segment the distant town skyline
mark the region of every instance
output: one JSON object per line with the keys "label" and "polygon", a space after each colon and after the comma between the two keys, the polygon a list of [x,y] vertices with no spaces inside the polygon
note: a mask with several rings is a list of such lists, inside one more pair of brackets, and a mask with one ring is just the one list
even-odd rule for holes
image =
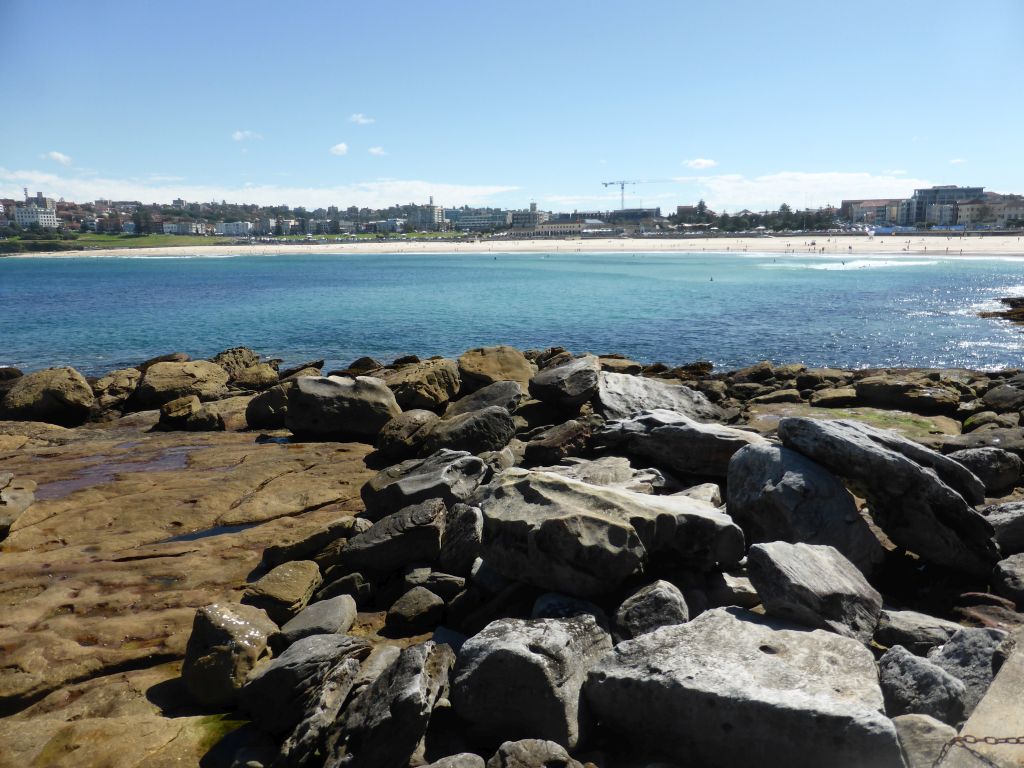
{"label": "distant town skyline", "polygon": [[408,203],[525,208],[531,200],[552,211],[619,208],[620,188],[602,183],[627,179],[625,206],[670,208],[702,199],[718,211],[816,207],[854,198],[904,198],[920,187],[971,183],[1005,193],[1024,190],[1023,106],[1014,97],[1024,58],[1017,34],[1024,25],[1024,5],[1016,0],[992,0],[970,11],[949,0],[862,1],[855,8],[795,0],[769,5],[751,0],[699,7],[659,0],[630,7],[577,2],[516,4],[514,17],[491,6],[393,4],[386,15],[373,7],[302,1],[289,5],[284,24],[280,5],[258,0],[244,4],[183,2],[173,7],[112,0],[92,5],[56,0],[41,9],[27,0],[0,3],[0,64],[9,75],[0,134],[0,197],[20,199],[23,186],[71,200],[118,199],[164,204],[175,198],[275,205],[384,207]]}

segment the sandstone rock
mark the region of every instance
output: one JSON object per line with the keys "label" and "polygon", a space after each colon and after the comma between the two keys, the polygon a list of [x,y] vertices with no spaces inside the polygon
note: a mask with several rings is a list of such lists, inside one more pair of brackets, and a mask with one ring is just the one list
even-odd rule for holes
{"label": "sandstone rock", "polygon": [[464,502],[472,496],[480,485],[488,481],[492,473],[488,466],[480,459],[466,452],[442,450],[424,459],[411,459],[383,470],[363,486],[361,494],[369,519],[376,519],[409,505],[433,498],[439,498],[447,505]]}
{"label": "sandstone rock", "polygon": [[853,498],[837,478],[818,464],[794,451],[774,444],[764,443],[742,447],[730,460],[728,472],[728,513],[743,529],[749,543],[779,541],[833,546],[865,574],[871,574],[883,558],[884,550],[864,519],[859,514]]}
{"label": "sandstone rock", "polygon": [[992,447],[999,448],[1024,458],[1024,428],[987,428],[956,436],[951,436],[944,439],[941,450],[947,454],[958,450],[975,448]]}
{"label": "sandstone rock", "polygon": [[697,421],[706,422],[723,420],[723,410],[713,404],[701,393],[684,386],[623,374],[602,372],[599,377],[599,385],[595,408],[607,419],[626,419],[641,411],[660,409],[674,411]]}
{"label": "sandstone rock", "polygon": [[[320,376],[326,360],[321,359],[317,360],[310,360],[288,368],[280,369],[278,375],[281,381],[300,375],[307,375]],[[311,373],[303,373],[307,371],[311,371]]]}
{"label": "sandstone rock", "polygon": [[251,349],[243,346],[231,348],[223,351],[211,358],[210,362],[217,364],[226,371],[231,379],[236,378],[242,371],[259,363],[259,355]]}
{"label": "sandstone rock", "polygon": [[342,552],[340,557],[343,568],[352,571],[367,569],[380,573],[389,573],[411,563],[436,561],[440,553],[446,515],[446,505],[439,499],[431,499],[402,509],[379,520],[369,530],[350,539],[348,545]]}
{"label": "sandstone rock", "polygon": [[473,753],[460,753],[455,755],[451,755],[431,763],[423,768],[487,768],[483,758]]}
{"label": "sandstone rock", "polygon": [[396,460],[406,460],[419,454],[431,430],[440,419],[432,410],[416,409],[403,412],[386,423],[377,436],[376,447],[385,458]]}
{"label": "sandstone rock", "polygon": [[466,586],[466,581],[464,577],[435,570],[428,566],[409,565],[402,574],[401,587],[406,590],[422,587],[432,592],[443,600],[448,601],[464,590]]}
{"label": "sandstone rock", "polygon": [[709,610],[687,623],[663,628],[618,645],[591,669],[583,691],[587,701],[605,726],[627,737],[632,742],[685,764],[721,768],[748,764],[755,744],[758,764],[832,768],[899,767],[903,765],[892,721],[880,714],[883,704],[872,653],[855,640],[823,631],[807,631],[735,608]]}
{"label": "sandstone rock", "polygon": [[554,742],[537,739],[525,739],[517,741],[508,741],[501,744],[498,750],[486,764],[486,768],[583,768],[582,764],[572,758],[562,746]]}
{"label": "sandstone rock", "polygon": [[1015,554],[999,562],[996,566],[992,579],[992,587],[994,592],[1013,601],[1020,608],[1024,608],[1024,554]]}
{"label": "sandstone rock", "polygon": [[385,625],[388,630],[401,636],[415,635],[430,631],[440,623],[444,615],[445,603],[443,599],[423,586],[416,586],[409,590],[394,603],[387,612]]}
{"label": "sandstone rock", "polygon": [[232,383],[237,387],[244,389],[258,391],[264,390],[279,384],[279,374],[272,366],[266,363],[258,363],[238,371],[232,378]]}
{"label": "sandstone rock", "polygon": [[183,428],[190,417],[199,412],[201,405],[199,398],[193,395],[188,395],[167,402],[160,406],[160,423],[164,428],[173,429]]}
{"label": "sandstone rock", "polygon": [[150,358],[135,366],[143,374],[153,365],[166,362],[175,363],[189,362],[192,358],[187,353],[179,352],[175,352]]}
{"label": "sandstone rock", "polygon": [[448,404],[444,414],[445,419],[493,406],[503,407],[510,413],[514,413],[524,398],[524,390],[518,381],[498,381],[481,388],[470,394]]}
{"label": "sandstone rock", "polygon": [[658,580],[638,590],[628,597],[618,608],[615,619],[616,640],[628,640],[655,630],[661,627],[684,623],[689,620],[689,611],[683,595],[675,585],[663,580]]}
{"label": "sandstone rock", "polygon": [[316,700],[319,690],[332,669],[350,659],[363,660],[370,654],[371,645],[365,640],[345,635],[311,635],[294,643],[280,656],[250,673],[241,692],[241,706],[259,727],[274,735],[283,735],[292,729]]}
{"label": "sandstone rock", "polygon": [[324,765],[328,768],[405,768],[427,729],[433,709],[440,699],[447,697],[449,672],[454,662],[454,655],[450,647],[428,642],[403,649],[395,662],[360,693],[348,706],[338,722],[338,727]]}
{"label": "sandstone rock", "polygon": [[918,656],[914,655],[901,646],[897,645],[889,649],[879,660],[879,679],[885,702],[885,712],[891,717],[911,713],[931,716],[943,722],[954,725],[958,724],[963,716],[966,688],[962,682],[938,666]]}
{"label": "sandstone rock", "polygon": [[759,605],[761,601],[744,569],[736,569],[732,571],[713,572],[707,575],[704,590],[709,607],[726,607],[735,606],[751,609]]}
{"label": "sandstone rock", "polygon": [[510,414],[504,408],[494,406],[478,411],[473,411],[434,423],[426,437],[420,452],[427,456],[443,449],[460,450],[476,453],[499,450],[506,446],[515,434],[515,424]]}
{"label": "sandstone rock", "polygon": [[954,728],[927,715],[908,714],[897,716],[892,719],[896,727],[899,740],[906,762],[907,768],[933,768],[945,744],[958,734]]}
{"label": "sandstone rock", "polygon": [[724,568],[739,561],[743,550],[742,533],[730,519],[711,506],[683,497],[658,497],[590,485],[549,473],[513,469],[505,472],[484,489],[480,505],[484,518],[483,558],[499,573],[556,591],[585,596],[612,589],[647,562],[651,554],[660,551],[671,552],[679,565],[705,571],[720,563]]}
{"label": "sandstone rock", "polygon": [[637,375],[641,373],[643,369],[642,364],[633,360],[620,357],[608,356],[599,356],[599,359],[602,371],[624,374]]}
{"label": "sandstone rock", "polygon": [[722,506],[723,502],[720,486],[716,483],[703,483],[687,488],[672,495],[686,496],[686,497],[705,502],[717,507]]}
{"label": "sandstone rock", "polygon": [[345,633],[350,629],[356,618],[357,608],[354,599],[349,595],[342,595],[310,604],[282,626],[278,632],[269,639],[275,654],[279,654],[286,648],[297,641],[312,635]]}
{"label": "sandstone rock", "polygon": [[439,559],[439,564],[446,572],[462,576],[468,575],[475,560],[479,557],[482,546],[483,518],[481,510],[477,507],[456,503],[448,510],[442,535]]}
{"label": "sandstone rock", "polygon": [[322,581],[317,564],[311,561],[292,561],[278,566],[252,584],[248,586],[242,598],[242,603],[264,609],[272,620],[281,625],[291,620],[304,608]]}
{"label": "sandstone rock", "polygon": [[[364,373],[378,370],[384,367],[384,363],[369,356],[363,356],[351,362],[346,369],[350,371]],[[394,365],[413,363],[419,362],[419,358],[414,355],[396,359]]]}
{"label": "sandstone rock", "polygon": [[894,542],[933,562],[979,575],[987,575],[998,556],[992,540],[993,531],[986,519],[972,509],[971,504],[982,502],[984,494],[980,481],[960,464],[890,432],[845,420],[821,421],[805,418],[789,418],[779,421],[779,435],[784,445],[805,455],[846,479],[854,491],[868,500],[875,521]]}
{"label": "sandstone rock", "polygon": [[22,421],[39,421],[69,427],[80,425],[88,418],[91,409],[95,403],[93,392],[85,378],[74,368],[64,367],[37,371],[14,379],[14,383],[0,399],[0,418]]}
{"label": "sandstone rock", "polygon": [[17,478],[11,472],[0,472],[0,541],[7,537],[11,527],[18,518],[35,500],[36,482],[27,479]]}
{"label": "sandstone rock", "polygon": [[567,748],[575,747],[586,724],[580,722],[580,691],[590,666],[612,648],[611,638],[592,616],[585,614],[565,619],[504,619],[493,622],[463,645],[455,670],[452,686],[452,702],[457,714],[469,722],[505,735],[530,735],[553,741]]}
{"label": "sandstone rock", "polygon": [[286,768],[292,766],[316,765],[317,757],[323,754],[332,730],[361,674],[360,662],[354,658],[346,658],[327,672],[319,686],[301,701],[301,718],[281,745],[280,750],[273,763],[277,768]]}
{"label": "sandstone rock", "polygon": [[766,440],[758,434],[720,425],[699,423],[680,413],[666,410],[641,411],[630,418],[609,422],[598,434],[598,442],[633,455],[645,456],[679,474],[726,478],[730,458],[741,448],[748,445],[768,444]]}
{"label": "sandstone rock", "polygon": [[245,417],[248,426],[253,429],[281,429],[285,427],[288,398],[288,389],[292,386],[290,382],[273,386],[257,395],[250,400],[246,408]]}
{"label": "sandstone rock", "polygon": [[962,628],[959,624],[914,611],[883,609],[874,637],[876,643],[885,647],[900,645],[918,655],[924,655],[934,647],[943,645],[954,634]]}
{"label": "sandstone rock", "polygon": [[381,380],[370,377],[360,376],[355,378],[341,377],[299,377],[288,391],[288,405],[285,424],[294,434],[327,435],[347,434],[374,437],[386,423],[402,412],[389,388]]}
{"label": "sandstone rock", "polygon": [[551,427],[531,437],[525,447],[525,460],[529,465],[546,464],[555,464],[566,458],[577,456],[587,447],[591,434],[591,426],[582,420],[571,420]]}
{"label": "sandstone rock", "polygon": [[900,374],[886,374],[867,377],[856,382],[857,398],[865,405],[887,409],[907,410],[913,413],[949,415],[954,414],[960,401],[960,391],[948,381],[934,380],[926,374],[908,372]]}
{"label": "sandstone rock", "polygon": [[781,389],[752,398],[750,402],[755,403],[769,404],[776,403],[798,403],[803,402],[803,398],[798,390],[794,389]]}
{"label": "sandstone rock", "polygon": [[1013,490],[1020,479],[1024,463],[1017,455],[996,447],[982,447],[955,451],[946,455],[965,466],[984,483],[986,495],[996,497]]}
{"label": "sandstone rock", "polygon": [[316,556],[333,543],[339,540],[345,540],[370,528],[373,523],[362,518],[347,516],[329,521],[306,534],[283,539],[265,548],[263,552],[263,563],[272,568],[289,561],[298,560],[317,560]]}
{"label": "sandstone rock", "polygon": [[190,695],[203,707],[220,709],[234,706],[247,675],[260,660],[269,655],[268,638],[278,628],[262,609],[251,606],[221,603],[207,606],[196,611],[182,667],[182,679]]}
{"label": "sandstone rock", "polygon": [[651,494],[667,485],[665,478],[658,469],[633,469],[625,457],[606,456],[591,460],[573,457],[563,459],[559,465],[535,467],[534,470],[558,474],[587,484],[621,489],[638,493]]}
{"label": "sandstone rock", "polygon": [[983,428],[1015,428],[1020,426],[1020,417],[1019,413],[1007,414],[998,414],[993,411],[981,411],[966,418],[963,422],[963,432],[968,433]]}
{"label": "sandstone rock", "polygon": [[133,393],[143,373],[135,368],[126,368],[113,371],[102,376],[91,386],[95,397],[95,404],[102,412],[122,408]]}
{"label": "sandstone rock", "polygon": [[517,381],[525,391],[536,370],[521,352],[511,347],[502,345],[494,347],[475,348],[464,353],[458,360],[459,371],[462,378],[464,391],[470,392],[499,381]]}
{"label": "sandstone rock", "polygon": [[598,389],[601,366],[597,356],[587,354],[555,367],[546,368],[534,376],[528,385],[531,396],[547,404],[565,408],[577,408],[594,397]]}
{"label": "sandstone rock", "polygon": [[956,633],[943,646],[933,649],[928,655],[928,659],[962,682],[966,687],[966,693],[964,697],[964,715],[969,716],[985,694],[994,677],[993,660],[1000,645],[1007,638],[1007,633],[998,629],[980,628],[963,628]]}
{"label": "sandstone rock", "polygon": [[227,392],[228,373],[221,367],[209,361],[192,361],[188,362],[160,362],[152,365],[144,371],[143,375],[127,405],[130,410],[144,410],[158,408],[165,403],[181,397],[193,395],[204,401],[224,396]]}
{"label": "sandstone rock", "polygon": [[811,406],[821,408],[846,408],[861,405],[857,392],[853,387],[841,387],[837,388],[818,390],[811,395],[810,402]]}
{"label": "sandstone rock", "polygon": [[983,512],[995,531],[995,539],[1003,556],[1024,552],[1024,502],[1009,502],[1002,504],[986,507]]}
{"label": "sandstone rock", "polygon": [[402,366],[396,369],[384,372],[382,377],[386,385],[392,390],[399,405],[403,410],[422,409],[434,411],[443,410],[448,403],[457,396],[461,383],[458,367],[454,360],[439,358]]}

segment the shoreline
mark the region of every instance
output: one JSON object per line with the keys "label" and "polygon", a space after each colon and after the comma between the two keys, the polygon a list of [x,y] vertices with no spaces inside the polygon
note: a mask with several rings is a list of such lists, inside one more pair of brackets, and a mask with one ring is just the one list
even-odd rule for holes
{"label": "shoreline", "polygon": [[891,256],[895,258],[924,256],[937,258],[1010,256],[1024,258],[1024,236],[901,236],[842,236],[825,238],[799,235],[749,238],[616,238],[521,240],[501,239],[454,242],[399,241],[344,243],[259,243],[251,245],[211,246],[180,246],[125,248],[105,248],[90,250],[7,254],[6,258],[13,258],[210,257],[297,255],[307,253],[323,255],[436,254],[630,253],[762,253],[828,257]]}

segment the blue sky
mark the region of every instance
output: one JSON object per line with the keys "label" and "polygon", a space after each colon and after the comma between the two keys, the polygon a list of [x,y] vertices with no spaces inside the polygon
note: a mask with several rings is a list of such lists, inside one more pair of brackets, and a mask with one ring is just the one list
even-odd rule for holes
{"label": "blue sky", "polygon": [[314,206],[424,202],[431,193],[441,205],[479,204],[568,210],[617,208],[619,189],[602,187],[602,180],[637,179],[653,182],[627,187],[626,204],[671,207],[703,197],[716,209],[814,206],[848,197],[908,195],[916,185],[970,183],[1005,192],[1024,192],[1024,41],[1024,1],[991,0],[970,4],[948,0],[865,0],[850,4],[810,0],[689,2],[390,2],[152,2],[0,0],[0,71],[6,73],[0,131],[0,197],[18,197],[22,186],[70,199],[217,200]]}

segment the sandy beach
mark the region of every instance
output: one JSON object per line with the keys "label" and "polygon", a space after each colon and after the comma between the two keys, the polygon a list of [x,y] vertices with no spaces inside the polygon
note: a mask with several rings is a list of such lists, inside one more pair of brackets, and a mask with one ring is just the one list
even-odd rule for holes
{"label": "sandy beach", "polygon": [[256,243],[252,245],[98,249],[53,253],[11,254],[13,258],[64,257],[137,257],[267,255],[306,253],[332,254],[415,253],[521,253],[702,252],[745,252],[783,254],[860,255],[923,256],[1024,256],[1024,236],[936,236],[853,236],[826,237],[801,235],[780,236],[725,238],[648,238],[526,239],[484,238],[459,242],[441,241],[390,240],[375,242],[326,242]]}

